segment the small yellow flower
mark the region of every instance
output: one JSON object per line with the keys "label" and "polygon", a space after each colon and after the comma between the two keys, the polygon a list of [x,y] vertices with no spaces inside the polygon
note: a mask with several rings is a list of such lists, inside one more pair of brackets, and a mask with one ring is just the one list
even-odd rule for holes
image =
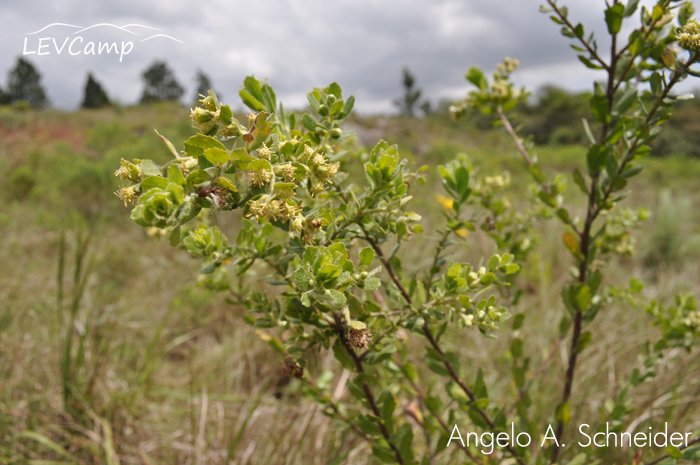
{"label": "small yellow flower", "polygon": [[448,209],[453,209],[454,202],[453,200],[448,198],[441,195],[436,195],[435,198],[441,205],[444,208],[450,210]]}
{"label": "small yellow flower", "polygon": [[464,228],[461,228],[455,231],[455,233],[459,236],[463,238],[465,238],[469,235],[469,231],[468,230]]}

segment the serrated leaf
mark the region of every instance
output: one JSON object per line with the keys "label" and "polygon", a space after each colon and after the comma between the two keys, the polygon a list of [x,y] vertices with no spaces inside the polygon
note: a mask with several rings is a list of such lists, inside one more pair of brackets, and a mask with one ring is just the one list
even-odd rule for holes
{"label": "serrated leaf", "polygon": [[186,155],[197,158],[204,156],[204,150],[210,148],[217,148],[222,150],[226,150],[223,144],[219,141],[212,137],[201,134],[196,135],[191,137],[184,143]]}
{"label": "serrated leaf", "polygon": [[204,150],[204,157],[211,163],[215,166],[220,166],[229,160],[229,154],[227,150],[219,148],[209,148]]}

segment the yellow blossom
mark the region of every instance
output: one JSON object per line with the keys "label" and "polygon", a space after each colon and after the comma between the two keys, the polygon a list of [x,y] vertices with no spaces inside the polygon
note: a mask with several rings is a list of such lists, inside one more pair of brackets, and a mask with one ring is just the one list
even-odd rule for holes
{"label": "yellow blossom", "polygon": [[453,200],[448,198],[441,195],[436,195],[435,198],[441,205],[443,208],[448,209],[453,209],[454,202]]}

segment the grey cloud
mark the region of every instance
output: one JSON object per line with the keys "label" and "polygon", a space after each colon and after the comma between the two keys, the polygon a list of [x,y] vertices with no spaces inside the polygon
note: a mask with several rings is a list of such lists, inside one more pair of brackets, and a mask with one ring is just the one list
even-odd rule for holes
{"label": "grey cloud", "polygon": [[[265,0],[190,2],[167,0],[126,0],[119,2],[56,1],[40,0],[34,2],[0,3],[0,70],[8,70],[21,53],[25,34],[55,22],[89,25],[104,22],[119,24],[137,23],[157,27],[186,43],[181,44],[159,38],[136,45],[121,64],[112,57],[51,55],[27,57],[40,68],[52,102],[60,108],[74,108],[79,103],[88,69],[94,73],[113,97],[126,104],[136,102],[141,92],[140,72],[155,59],[166,60],[187,90],[186,101],[192,99],[194,71],[199,67],[211,76],[214,86],[224,94],[225,100],[237,104],[236,95],[243,78],[249,74],[268,78],[280,97],[289,106],[304,105],[304,95],[310,88],[336,81],[358,97],[358,108],[363,111],[392,111],[391,101],[400,94],[400,68],[410,66],[428,97],[458,97],[468,89],[463,76],[468,66],[481,66],[490,71],[505,55],[519,58],[523,66],[513,78],[524,85],[537,86],[552,82],[572,90],[590,86],[590,78],[596,75],[581,66],[569,46],[570,41],[559,36],[559,27],[538,11],[539,0],[382,0]],[[572,0],[567,2],[572,20],[594,25],[598,36],[605,39],[604,1]],[[87,40],[128,40],[113,31],[95,30],[84,34]],[[608,44],[600,41],[601,50],[607,50]]]}

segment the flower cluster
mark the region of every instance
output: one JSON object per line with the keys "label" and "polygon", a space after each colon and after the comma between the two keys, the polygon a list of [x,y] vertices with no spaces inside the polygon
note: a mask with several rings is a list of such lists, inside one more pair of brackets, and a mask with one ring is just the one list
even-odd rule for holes
{"label": "flower cluster", "polygon": [[697,51],[700,47],[700,26],[696,20],[692,19],[687,22],[684,26],[675,29],[676,39],[679,45],[686,50]]}

